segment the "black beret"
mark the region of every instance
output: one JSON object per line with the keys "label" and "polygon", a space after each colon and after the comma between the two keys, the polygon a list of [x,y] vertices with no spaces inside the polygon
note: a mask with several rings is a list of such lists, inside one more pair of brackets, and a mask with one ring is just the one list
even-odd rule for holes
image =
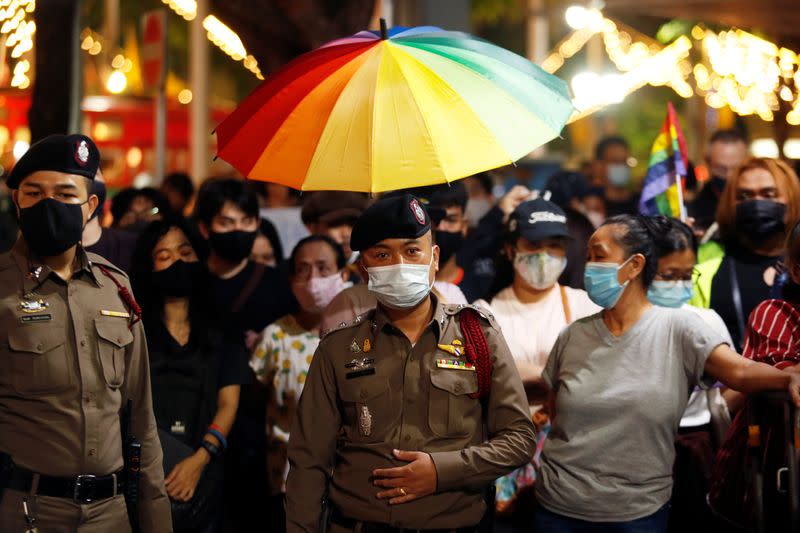
{"label": "black beret", "polygon": [[77,134],[69,135],[53,134],[31,145],[29,149],[17,162],[7,179],[7,186],[11,189],[17,189],[24,178],[37,171],[54,171],[83,176],[93,180],[97,172],[100,160],[100,153],[94,142],[88,136]]}
{"label": "black beret", "polygon": [[431,227],[430,217],[418,199],[409,194],[383,197],[367,208],[359,218],[352,230],[350,246],[354,251],[362,251],[373,246],[383,240],[393,238],[415,239],[430,231]]}

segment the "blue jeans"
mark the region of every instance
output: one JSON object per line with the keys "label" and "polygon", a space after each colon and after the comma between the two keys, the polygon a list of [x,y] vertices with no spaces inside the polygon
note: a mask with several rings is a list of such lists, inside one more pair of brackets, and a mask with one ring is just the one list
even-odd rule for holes
{"label": "blue jeans", "polygon": [[589,522],[557,514],[547,510],[540,505],[535,510],[533,519],[534,531],[538,533],[665,533],[667,529],[667,524],[669,512],[669,505],[666,505],[652,515],[626,522]]}

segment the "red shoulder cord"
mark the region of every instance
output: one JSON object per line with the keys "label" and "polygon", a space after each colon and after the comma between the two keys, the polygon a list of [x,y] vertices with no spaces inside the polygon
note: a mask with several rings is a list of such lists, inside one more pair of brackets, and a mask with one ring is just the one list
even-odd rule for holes
{"label": "red shoulder cord", "polygon": [[108,269],[101,265],[95,264],[118,288],[118,293],[123,302],[129,307],[134,317],[133,321],[130,323],[129,328],[136,324],[141,318],[142,312],[140,307],[129,290],[112,275]]}
{"label": "red shoulder cord", "polygon": [[465,309],[459,315],[459,324],[465,339],[466,358],[476,369],[478,384],[478,392],[469,395],[474,399],[483,398],[489,395],[491,387],[492,361],[488,344],[480,323],[477,312],[471,309]]}

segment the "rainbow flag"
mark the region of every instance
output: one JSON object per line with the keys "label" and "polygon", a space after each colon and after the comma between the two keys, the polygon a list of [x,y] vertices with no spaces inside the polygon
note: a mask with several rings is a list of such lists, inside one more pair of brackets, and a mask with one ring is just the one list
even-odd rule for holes
{"label": "rainbow flag", "polygon": [[685,219],[686,214],[683,200],[684,196],[684,181],[687,175],[688,159],[686,142],[674,108],[670,102],[668,106],[667,116],[657,138],[652,147],[648,171],[645,179],[639,207],[640,213],[644,215],[656,215],[660,214],[677,218]]}

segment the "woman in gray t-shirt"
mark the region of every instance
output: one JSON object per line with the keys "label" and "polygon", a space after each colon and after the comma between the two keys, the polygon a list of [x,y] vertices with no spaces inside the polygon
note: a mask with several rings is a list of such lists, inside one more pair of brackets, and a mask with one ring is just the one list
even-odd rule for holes
{"label": "woman in gray t-shirt", "polygon": [[666,531],[668,503],[672,488],[673,442],[692,387],[712,385],[716,379],[739,391],[789,390],[800,405],[800,377],[740,357],[697,316],[684,310],[654,307],[645,294],[656,273],[657,251],[653,240],[659,228],[649,218],[624,215],[609,219],[589,240],[585,285],[591,299],[605,309],[599,314],[577,321],[561,333],[549,357],[542,379],[551,387],[550,404],[553,425],[542,455],[540,477],[535,488],[539,505],[534,520],[538,532],[566,532],[583,530],[591,524],[593,531]]}

